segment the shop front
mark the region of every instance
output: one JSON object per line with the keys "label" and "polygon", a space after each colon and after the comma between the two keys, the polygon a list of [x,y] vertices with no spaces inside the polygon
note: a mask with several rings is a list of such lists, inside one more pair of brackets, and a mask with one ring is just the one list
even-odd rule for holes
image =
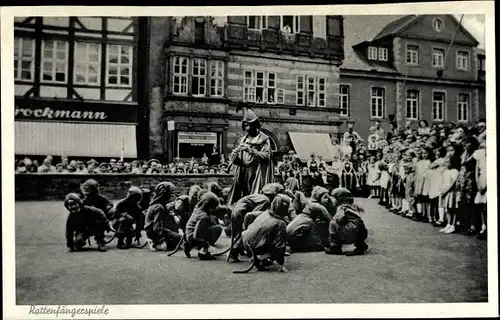
{"label": "shop front", "polygon": [[137,116],[137,104],[95,102],[86,102],[67,100],[47,100],[20,98],[15,99],[15,155],[43,156],[48,155],[88,158],[86,157],[105,158],[120,157],[133,159],[137,157],[137,142],[136,138]]}
{"label": "shop front", "polygon": [[193,132],[178,131],[177,134],[177,153],[180,158],[200,158],[204,155],[208,156],[213,153],[214,146],[220,153],[220,140],[219,135],[215,132]]}

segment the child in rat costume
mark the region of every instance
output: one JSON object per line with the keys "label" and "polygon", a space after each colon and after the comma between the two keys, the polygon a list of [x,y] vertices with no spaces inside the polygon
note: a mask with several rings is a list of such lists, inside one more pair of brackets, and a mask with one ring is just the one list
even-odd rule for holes
{"label": "child in rat costume", "polygon": [[104,233],[107,223],[107,219],[103,211],[97,208],[84,205],[80,197],[75,193],[70,193],[65,197],[64,205],[69,212],[66,224],[66,238],[67,246],[71,252],[82,249],[85,245],[90,237],[94,236],[98,246],[99,251],[105,251],[104,238]]}
{"label": "child in rat costume", "polygon": [[331,221],[329,227],[330,239],[328,248],[324,250],[326,254],[330,254],[339,255],[343,254],[342,249],[342,245],[347,244],[355,244],[355,250],[345,255],[363,255],[367,250],[369,246],[365,243],[368,233],[364,223],[359,214],[364,210],[354,204],[354,199],[351,192],[344,188],[338,188],[332,192],[333,203],[336,207],[336,212]]}
{"label": "child in rat costume", "polygon": [[288,243],[290,247],[290,251],[299,252],[322,251],[326,241],[322,241],[321,233],[317,229],[317,223],[322,222],[329,224],[331,217],[326,208],[327,205],[330,200],[327,189],[322,187],[315,188],[311,202],[306,205],[302,212],[295,217],[287,226],[287,235]]}
{"label": "child in rat costume", "polygon": [[277,194],[274,198],[269,209],[257,217],[247,230],[243,231],[242,236],[242,242],[246,251],[253,253],[255,265],[259,271],[265,270],[266,265],[271,263],[265,263],[275,261],[280,265],[279,272],[286,272],[284,265],[287,239],[286,230],[286,224],[283,220],[284,216],[288,215],[288,211],[290,206],[290,201],[288,196]]}
{"label": "child in rat costume", "polygon": [[[118,243],[117,247],[120,249],[128,249],[133,241],[134,233],[137,240],[141,237],[140,233],[143,229],[142,208],[138,205],[142,198],[142,192],[140,188],[134,186],[129,188],[127,193],[127,197],[116,202],[110,213],[112,220],[111,224],[116,231],[116,235],[118,239]],[[134,230],[133,224],[137,224]],[[124,238],[126,241],[124,244]]]}
{"label": "child in rat costume", "polygon": [[144,229],[145,229],[151,251],[157,251],[157,247],[165,242],[167,248],[170,247],[175,247],[182,237],[178,232],[179,226],[172,222],[175,211],[169,211],[166,207],[171,195],[173,187],[174,188],[173,184],[166,182],[161,182],[155,187],[146,216]]}
{"label": "child in rat costume", "polygon": [[103,196],[99,192],[99,185],[97,181],[93,179],[89,179],[82,184],[80,188],[81,192],[84,196],[83,203],[86,206],[91,206],[101,210],[107,215],[113,206],[110,200]]}
{"label": "child in rat costume", "polygon": [[186,238],[187,240],[184,245],[184,251],[187,257],[190,257],[190,252],[192,247],[198,247],[200,250],[197,257],[201,260],[213,260],[217,259],[209,251],[210,244],[214,244],[220,236],[222,232],[222,227],[219,225],[214,223],[211,217],[217,213],[217,209],[220,203],[218,198],[213,192],[208,192],[202,195],[186,225]]}
{"label": "child in rat costume", "polygon": [[233,208],[231,216],[231,244],[232,248],[228,257],[228,260],[239,261],[238,255],[241,253],[241,235],[245,218],[248,213],[267,210],[270,204],[270,198],[283,190],[282,186],[278,184],[269,184],[264,186],[260,193],[246,196],[237,201]]}

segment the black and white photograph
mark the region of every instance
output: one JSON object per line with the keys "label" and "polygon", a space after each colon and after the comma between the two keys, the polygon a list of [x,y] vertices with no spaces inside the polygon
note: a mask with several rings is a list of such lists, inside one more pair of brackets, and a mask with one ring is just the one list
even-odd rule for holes
{"label": "black and white photograph", "polygon": [[[2,8],[2,201],[4,306],[8,306],[6,319],[217,318],[267,317],[279,317],[390,316],[391,310],[400,316],[493,316],[498,313],[496,178],[496,119],[493,2],[459,2],[433,4],[333,6],[203,7],[64,7]],[[487,131],[490,135],[487,158]]]}

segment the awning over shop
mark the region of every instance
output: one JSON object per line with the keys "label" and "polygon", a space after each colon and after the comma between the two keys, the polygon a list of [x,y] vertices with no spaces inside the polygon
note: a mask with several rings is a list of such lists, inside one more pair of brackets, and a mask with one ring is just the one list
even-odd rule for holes
{"label": "awning over shop", "polygon": [[289,132],[289,135],[295,150],[300,160],[305,162],[309,160],[312,152],[317,156],[322,156],[323,160],[328,161],[332,161],[334,152],[333,147],[331,143],[331,139],[329,134],[323,133],[315,133],[293,132]]}
{"label": "awning over shop", "polygon": [[136,141],[136,125],[93,124],[53,122],[41,122],[15,121],[15,153],[26,155],[82,156],[87,157],[120,157],[123,147],[123,153],[125,158],[137,158]]}

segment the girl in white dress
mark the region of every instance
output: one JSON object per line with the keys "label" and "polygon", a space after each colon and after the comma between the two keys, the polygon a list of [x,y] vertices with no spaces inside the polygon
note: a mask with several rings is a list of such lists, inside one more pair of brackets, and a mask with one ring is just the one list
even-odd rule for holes
{"label": "girl in white dress", "polygon": [[444,161],[444,166],[446,166],[446,170],[444,170],[442,175],[441,194],[441,206],[444,211],[446,216],[447,224],[444,228],[440,229],[439,232],[448,233],[455,233],[456,212],[458,208],[460,193],[459,189],[456,183],[459,173],[457,169],[453,167],[452,162],[449,157],[446,157]]}
{"label": "girl in white dress", "polygon": [[428,215],[428,200],[427,195],[424,195],[424,190],[425,180],[429,171],[429,167],[431,163],[429,159],[429,152],[426,148],[422,148],[419,153],[420,157],[419,161],[415,164],[415,179],[414,190],[416,201],[416,206],[417,216],[416,218],[425,222],[428,222],[430,217]]}
{"label": "girl in white dress", "polygon": [[[430,164],[429,169],[429,173],[425,181],[425,186],[426,190],[423,192],[426,192],[429,198],[430,204],[431,215],[434,220],[439,220],[436,222],[436,226],[442,226],[444,223],[444,208],[440,205],[440,201],[442,178],[442,172],[446,169],[444,160],[446,153],[446,148],[439,148],[434,151],[435,155],[435,160]],[[438,219],[436,219],[435,214],[437,208],[438,214]]]}
{"label": "girl in white dress", "polygon": [[379,180],[380,176],[380,171],[378,167],[378,165],[375,160],[375,156],[371,156],[367,168],[367,185],[369,186],[370,190],[370,195],[368,198],[376,197],[376,191],[380,186]]}

